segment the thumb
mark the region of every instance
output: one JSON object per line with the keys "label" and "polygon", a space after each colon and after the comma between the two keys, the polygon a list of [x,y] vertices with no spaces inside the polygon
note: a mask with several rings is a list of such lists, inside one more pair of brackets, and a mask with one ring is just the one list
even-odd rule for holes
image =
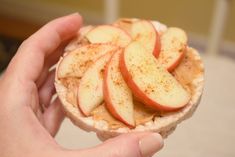
{"label": "thumb", "polygon": [[119,136],[115,138],[110,139],[106,141],[102,144],[93,148],[81,150],[77,152],[69,152],[72,154],[66,154],[69,156],[74,156],[79,157],[77,156],[86,157],[92,157],[96,156],[105,157],[149,157],[151,156],[158,151],[163,147],[163,140],[160,134],[156,133],[127,133],[129,134],[124,134]]}

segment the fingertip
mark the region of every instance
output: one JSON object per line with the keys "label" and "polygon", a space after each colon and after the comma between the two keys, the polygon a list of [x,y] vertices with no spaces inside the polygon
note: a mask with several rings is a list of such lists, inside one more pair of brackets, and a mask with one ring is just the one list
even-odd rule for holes
{"label": "fingertip", "polygon": [[[125,153],[124,153],[120,151],[121,154],[118,155],[123,155],[139,157],[147,157],[151,156],[160,150],[161,150],[164,144],[162,136],[158,133],[148,132],[137,132],[135,133],[129,133],[123,134],[119,136],[106,141],[104,143],[106,146],[109,145],[111,149],[113,144],[116,150],[117,149],[125,150]],[[116,145],[119,145],[119,148],[116,147]]]}
{"label": "fingertip", "polygon": [[147,157],[151,156],[160,150],[161,150],[164,145],[164,143],[163,139],[161,135],[157,133],[152,133],[150,134],[145,136],[139,140],[139,147],[141,154],[143,157]]}
{"label": "fingertip", "polygon": [[83,19],[81,15],[80,14],[76,12],[77,13],[73,13],[71,14],[66,16],[66,18],[69,18],[70,22],[71,20],[70,25],[71,29],[74,29],[76,31],[81,27],[83,23]]}
{"label": "fingertip", "polygon": [[77,18],[77,20],[81,23],[83,23],[83,19],[81,15],[77,12],[71,14],[68,16],[71,16]]}
{"label": "fingertip", "polygon": [[[63,41],[67,40],[76,35],[79,30],[82,26],[83,22],[82,16],[78,13],[72,13],[72,14],[62,17],[56,19],[50,22],[54,25],[55,30],[58,34],[61,40],[62,41]],[[49,23],[48,26],[50,26],[50,25]]]}

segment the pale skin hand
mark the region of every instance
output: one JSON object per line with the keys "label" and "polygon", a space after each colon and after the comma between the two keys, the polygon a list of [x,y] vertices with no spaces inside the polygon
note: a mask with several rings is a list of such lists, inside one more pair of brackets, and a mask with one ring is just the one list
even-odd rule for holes
{"label": "pale skin hand", "polygon": [[[0,157],[17,157],[21,156],[28,157],[92,157],[98,155],[104,157],[133,157],[150,156],[161,148],[163,144],[162,140],[159,134],[147,133],[138,133],[126,134],[109,140],[98,146],[92,148],[80,150],[70,150],[63,148],[57,144],[53,138],[57,132],[64,117],[58,99],[51,103],[51,96],[55,93],[54,84],[54,72],[49,72],[49,68],[57,62],[67,41],[73,37],[82,25],[82,18],[77,14],[73,14],[68,16],[60,18],[50,22],[22,43],[16,54],[10,63],[6,71],[0,79],[0,98],[1,102],[0,107]],[[39,103],[47,107],[42,114]]]}

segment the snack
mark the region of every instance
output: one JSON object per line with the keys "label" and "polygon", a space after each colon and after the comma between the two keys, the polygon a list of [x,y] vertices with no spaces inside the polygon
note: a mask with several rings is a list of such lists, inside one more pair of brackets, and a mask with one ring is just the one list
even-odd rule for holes
{"label": "snack", "polygon": [[55,83],[56,90],[67,116],[71,119],[74,124],[87,131],[95,131],[99,138],[103,140],[124,133],[142,131],[151,131],[158,132],[165,138],[172,133],[178,124],[192,115],[199,104],[203,89],[204,81],[204,68],[200,57],[197,51],[187,45],[187,36],[185,32],[178,28],[168,28],[164,25],[156,21],[150,21],[138,19],[119,19],[111,25],[89,26],[82,28],[75,39],[69,43],[65,50],[65,54],[60,60],[57,65]]}

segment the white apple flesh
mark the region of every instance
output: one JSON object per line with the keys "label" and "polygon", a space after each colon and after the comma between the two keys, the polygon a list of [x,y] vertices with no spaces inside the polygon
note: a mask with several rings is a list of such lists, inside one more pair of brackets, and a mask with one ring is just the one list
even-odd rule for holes
{"label": "white apple flesh", "polygon": [[113,44],[117,46],[124,47],[128,45],[131,41],[132,40],[129,34],[123,30],[117,27],[109,25],[100,25],[102,26],[98,26],[89,31],[86,35],[86,37],[90,42],[91,43],[108,43]]}

